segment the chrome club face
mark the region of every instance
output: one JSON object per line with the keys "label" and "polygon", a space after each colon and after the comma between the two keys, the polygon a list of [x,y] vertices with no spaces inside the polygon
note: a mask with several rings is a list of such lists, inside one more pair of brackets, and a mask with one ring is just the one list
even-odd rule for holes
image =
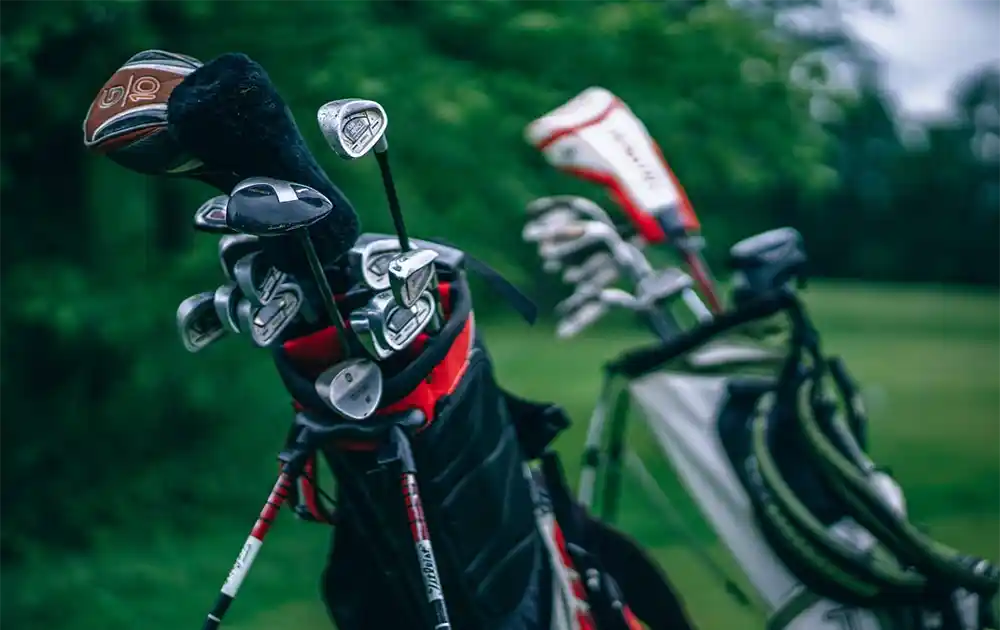
{"label": "chrome club face", "polygon": [[265,305],[258,307],[246,299],[240,301],[237,308],[237,318],[241,329],[248,334],[255,345],[264,348],[271,347],[279,341],[283,332],[285,331],[302,309],[304,300],[301,288],[293,283],[284,283],[277,288],[272,299]]}
{"label": "chrome club face", "polygon": [[412,307],[408,308],[398,304],[390,291],[384,291],[375,295],[368,304],[352,312],[350,319],[351,327],[358,335],[363,345],[373,357],[380,360],[386,358],[410,345],[427,327],[435,313],[435,301],[429,292],[422,293]]}
{"label": "chrome club face", "polygon": [[351,420],[363,420],[371,416],[378,407],[383,392],[383,379],[381,371],[377,364],[367,359],[355,358],[340,363],[329,368],[318,377],[315,383],[315,389],[322,401],[338,414]]}
{"label": "chrome club face", "polygon": [[221,237],[219,241],[218,252],[223,271],[229,281],[235,280],[233,271],[236,264],[239,260],[261,249],[261,245],[257,236],[246,234],[228,234]]}
{"label": "chrome club face", "polygon": [[384,109],[377,102],[361,99],[340,99],[325,104],[318,110],[317,119],[321,130],[330,147],[343,159],[357,159],[384,145],[384,136],[387,126],[387,116]]}
{"label": "chrome club face", "polygon": [[238,260],[233,269],[233,278],[243,295],[260,306],[267,304],[272,300],[279,285],[285,281],[286,275],[266,263],[262,252],[256,251]]}
{"label": "chrome club face", "polygon": [[238,333],[242,331],[238,321],[238,315],[237,308],[243,296],[236,284],[232,283],[229,283],[219,286],[214,293],[214,308],[219,319],[229,331]]}
{"label": "chrome club face", "polygon": [[435,278],[434,262],[439,255],[431,249],[414,249],[400,254],[391,260],[388,269],[388,278],[391,291],[396,303],[406,308],[411,308],[416,304],[421,294],[433,286]]}
{"label": "chrome club face", "polygon": [[176,317],[178,331],[184,346],[189,352],[196,353],[222,337],[226,331],[216,313],[213,300],[214,292],[204,292],[189,297],[180,303],[177,310]]}
{"label": "chrome club face", "polygon": [[383,291],[390,288],[388,269],[391,262],[401,251],[398,239],[380,239],[366,244],[358,250],[352,250],[353,257],[357,260],[356,267],[359,271],[360,279],[366,286],[376,291]]}

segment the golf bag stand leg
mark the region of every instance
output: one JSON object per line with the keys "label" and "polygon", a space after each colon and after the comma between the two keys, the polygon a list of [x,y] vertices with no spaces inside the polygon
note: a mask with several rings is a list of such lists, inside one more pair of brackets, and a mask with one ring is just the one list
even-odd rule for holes
{"label": "golf bag stand leg", "polygon": [[387,445],[388,449],[380,459],[382,464],[396,459],[401,463],[400,482],[415,550],[428,603],[433,612],[434,630],[451,630],[451,626],[434,553],[423,510],[416,474],[416,465],[409,439],[401,425],[392,426]]}

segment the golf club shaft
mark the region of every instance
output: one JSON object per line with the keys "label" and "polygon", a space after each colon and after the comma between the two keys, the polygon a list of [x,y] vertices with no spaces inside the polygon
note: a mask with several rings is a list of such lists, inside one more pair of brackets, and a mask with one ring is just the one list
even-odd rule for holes
{"label": "golf club shaft", "polygon": [[262,510],[224,584],[216,601],[203,626],[203,630],[216,630],[220,626],[226,612],[237,594],[242,583],[249,571],[268,531],[283,504],[287,499],[291,490],[292,478],[288,472],[281,472]]}
{"label": "golf club shaft", "polygon": [[697,251],[684,251],[682,253],[692,277],[705,296],[713,313],[719,314],[722,310],[722,305],[715,289],[715,283],[710,271],[702,256]]}
{"label": "golf club shaft", "polygon": [[402,215],[400,204],[389,164],[387,147],[383,151],[376,149],[375,154],[380,170],[394,226],[399,238],[401,250],[405,252],[410,250],[410,245]]}
{"label": "golf club shaft", "polygon": [[346,327],[337,309],[334,297],[321,262],[316,251],[312,240],[307,231],[303,229],[298,232],[301,241],[311,270],[314,276],[325,309],[332,325],[337,328],[338,335],[344,340],[344,349],[348,348],[346,332]]}

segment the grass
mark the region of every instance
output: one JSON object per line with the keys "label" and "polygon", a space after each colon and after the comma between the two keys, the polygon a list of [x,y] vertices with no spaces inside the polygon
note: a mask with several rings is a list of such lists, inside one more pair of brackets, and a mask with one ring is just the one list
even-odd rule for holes
{"label": "grass", "polygon": [[[1000,559],[1000,304],[997,294],[837,284],[816,286],[807,293],[811,311],[823,335],[826,349],[844,357],[870,402],[872,449],[875,459],[891,468],[906,490],[911,518],[945,542],[995,560]],[[4,572],[2,620],[4,628],[83,630],[171,630],[196,626],[207,611],[259,507],[226,505],[226,509],[180,535],[159,533],[158,528],[86,555],[45,558],[24,569]],[[585,425],[599,385],[598,365],[622,348],[649,341],[642,331],[609,323],[569,342],[554,341],[548,324],[529,329],[516,322],[484,326],[502,384],[522,395],[563,404],[577,424],[558,440],[569,474],[575,474]],[[329,627],[318,594],[318,579],[327,550],[329,532],[320,526],[295,522],[286,514],[274,528],[226,621],[231,630],[316,629]],[[662,561],[700,625],[707,630],[760,627],[760,618],[735,606],[709,571],[638,491],[624,496],[622,522]],[[249,448],[247,438],[233,451],[248,483],[260,488],[260,502],[269,488],[274,468],[267,446],[278,429],[267,431]],[[722,563],[728,562],[703,524],[694,523],[696,534]],[[696,512],[687,498],[672,492],[687,520],[696,521]],[[266,411],[287,409],[281,399]],[[664,474],[666,489],[678,487]]]}

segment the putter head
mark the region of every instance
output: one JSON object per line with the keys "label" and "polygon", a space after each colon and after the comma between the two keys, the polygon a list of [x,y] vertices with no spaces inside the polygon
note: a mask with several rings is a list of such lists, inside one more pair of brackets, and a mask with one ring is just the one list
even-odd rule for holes
{"label": "putter head", "polygon": [[391,262],[400,252],[400,245],[398,239],[392,238],[384,238],[356,244],[349,253],[350,267],[359,276],[358,280],[371,289],[378,291],[383,291],[390,288],[388,273],[388,269]]}
{"label": "putter head", "polygon": [[368,418],[377,410],[383,392],[383,378],[379,366],[370,360],[362,358],[353,358],[335,365],[322,372],[315,382],[315,390],[323,402],[336,413],[349,420],[359,421]]}
{"label": "putter head", "polygon": [[387,126],[387,115],[381,105],[374,101],[361,99],[341,99],[326,103],[317,111],[317,122],[328,144],[341,158],[352,160],[360,158],[374,149],[380,153],[387,148],[385,137]]}
{"label": "putter head", "polygon": [[260,251],[262,245],[257,236],[243,234],[228,234],[220,238],[218,246],[218,252],[223,271],[227,280],[235,281],[234,270],[238,261],[255,252]]}
{"label": "putter head", "polygon": [[223,336],[226,332],[215,311],[213,302],[214,292],[203,292],[198,294],[191,296],[180,303],[176,313],[177,328],[185,349],[192,353],[198,352]]}
{"label": "putter head", "polygon": [[238,260],[233,268],[233,278],[243,295],[258,306],[262,306],[269,303],[273,298],[278,288],[284,281],[286,277],[281,271],[267,264],[263,252],[255,251]]}
{"label": "putter head", "polygon": [[239,323],[238,312],[238,306],[244,298],[237,285],[233,283],[227,283],[217,288],[213,295],[213,305],[217,316],[226,329],[232,332],[238,333],[247,329],[241,327]]}
{"label": "putter head", "polygon": [[226,208],[229,199],[228,195],[223,194],[213,197],[202,204],[195,213],[193,219],[193,225],[196,230],[203,232],[221,234],[228,234],[233,232],[226,223]]}
{"label": "putter head", "polygon": [[638,298],[624,290],[617,288],[606,288],[600,291],[599,298],[602,303],[608,306],[618,307],[633,311],[637,311],[642,310],[643,305]]}
{"label": "putter head", "polygon": [[391,291],[396,303],[406,308],[411,308],[416,304],[421,295],[432,286],[435,275],[434,261],[438,258],[437,252],[429,249],[413,249],[402,253],[393,258],[388,267],[388,278]]}
{"label": "putter head", "polygon": [[262,348],[272,347],[280,341],[282,334],[294,320],[302,308],[304,299],[301,288],[296,283],[284,283],[277,288],[272,300],[260,307],[246,299],[240,301],[237,308],[237,317],[241,329],[248,334],[255,345]]}
{"label": "putter head", "polygon": [[266,177],[252,177],[242,181],[232,190],[226,211],[228,227],[242,234],[261,236],[277,236],[308,227],[323,220],[333,212],[334,206],[328,198],[316,190],[304,185]]}

